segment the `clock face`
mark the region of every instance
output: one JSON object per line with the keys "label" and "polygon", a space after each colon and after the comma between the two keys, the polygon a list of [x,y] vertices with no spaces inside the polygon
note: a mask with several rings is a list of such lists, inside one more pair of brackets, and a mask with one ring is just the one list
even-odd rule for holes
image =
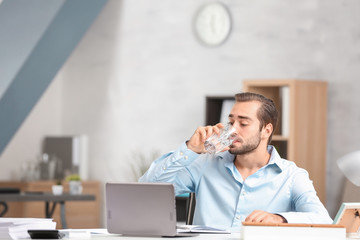
{"label": "clock face", "polygon": [[195,16],[194,23],[194,30],[195,34],[200,41],[204,44],[208,46],[217,46],[221,44],[226,40],[230,33],[231,29],[231,18],[230,13],[224,5],[220,3],[211,3],[205,5],[199,9]]}

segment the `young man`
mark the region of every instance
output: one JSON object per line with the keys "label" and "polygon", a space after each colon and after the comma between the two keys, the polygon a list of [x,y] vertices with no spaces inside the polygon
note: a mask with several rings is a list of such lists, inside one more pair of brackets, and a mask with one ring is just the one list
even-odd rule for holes
{"label": "young man", "polygon": [[297,167],[295,163],[281,158],[274,147],[269,144],[277,122],[278,114],[273,102],[261,95],[252,93],[241,93],[235,95],[236,101],[229,115],[229,121],[236,130],[234,142],[222,152],[214,155],[205,154],[204,141],[214,133],[219,133],[219,129],[224,126],[220,123],[214,126],[198,127],[190,139],[184,143],[175,151],[167,154],[154,161],[147,172],[139,180],[145,182],[168,182],[173,183],[177,194],[195,192],[196,198],[196,206],[193,221],[195,225],[204,225],[216,227],[239,229],[242,221],[277,223],[287,222],[292,223],[332,223],[327,211],[317,196],[315,190],[306,170]]}

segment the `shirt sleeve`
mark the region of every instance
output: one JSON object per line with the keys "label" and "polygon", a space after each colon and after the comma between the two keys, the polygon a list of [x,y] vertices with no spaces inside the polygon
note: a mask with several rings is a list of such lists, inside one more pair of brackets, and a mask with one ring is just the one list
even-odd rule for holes
{"label": "shirt sleeve", "polygon": [[185,141],[178,149],[172,152],[168,153],[157,159],[153,162],[147,171],[139,180],[139,182],[166,182],[173,183],[175,187],[175,191],[177,195],[182,193],[193,192],[195,187],[195,180],[196,176],[188,170],[188,166],[196,159],[201,155],[188,149]]}
{"label": "shirt sleeve", "polygon": [[307,171],[303,169],[298,169],[294,177],[291,191],[292,193],[292,203],[294,208],[294,212],[290,212],[278,213],[282,216],[290,223],[303,223],[326,224],[330,224],[334,221],[330,217],[327,210],[321,202],[317,195],[312,182],[309,178]]}

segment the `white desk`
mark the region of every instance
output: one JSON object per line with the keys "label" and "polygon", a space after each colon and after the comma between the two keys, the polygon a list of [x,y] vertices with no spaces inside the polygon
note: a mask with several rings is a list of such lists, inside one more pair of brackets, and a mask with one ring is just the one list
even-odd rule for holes
{"label": "white desk", "polygon": [[[240,233],[233,233],[229,234],[200,234],[199,236],[189,237],[181,237],[180,239],[183,240],[189,240],[208,239],[229,240],[240,240]],[[112,235],[104,235],[101,234],[97,235],[91,235],[91,240],[136,240],[157,239],[161,239],[163,240],[167,238],[159,237],[136,237],[132,236]],[[175,239],[179,239],[180,238],[173,238]]]}
{"label": "white desk", "polygon": [[[74,231],[76,234],[77,230],[78,232],[82,232],[91,233],[91,237],[81,237],[81,235],[77,235],[78,239],[104,240],[136,240],[157,239],[161,239],[163,240],[167,238],[161,237],[147,237],[129,236],[125,236],[114,234],[108,234],[107,230],[105,229],[65,229],[60,231],[70,232]],[[178,238],[172,238],[175,239],[189,240],[208,239],[232,240],[239,240],[240,238],[240,232],[234,232],[230,234],[200,234],[197,236],[182,237]],[[63,238],[71,240],[73,238],[69,237],[71,238]]]}
{"label": "white desk", "polygon": [[[106,229],[77,229],[78,230],[83,231],[83,230],[87,232],[88,233],[92,233],[91,237],[83,238],[79,237],[76,239],[103,240],[138,240],[157,239],[161,239],[163,240],[167,238],[161,237],[145,237],[129,236],[125,236],[113,234],[108,234]],[[204,233],[197,236],[186,237],[174,238],[172,239],[191,240],[198,240],[202,239],[203,240],[208,239],[213,240],[211,239],[224,240],[241,240],[241,236],[240,232],[233,232],[229,234],[208,234]],[[64,238],[64,240],[69,240],[74,239],[76,238]],[[353,238],[351,238],[346,238],[346,240],[357,240]],[[264,239],[265,240],[267,238],[262,238],[258,240]],[[93,234],[93,233],[97,233],[98,234]],[[66,228],[65,231],[67,231]],[[298,239],[300,238],[295,238]]]}
{"label": "white desk", "polygon": [[[207,239],[228,240],[241,240],[239,231],[235,233],[227,234],[201,234],[198,236],[190,237],[186,237],[174,238],[172,239],[191,240],[196,240],[203,239],[203,240]],[[100,234],[96,235],[91,235],[91,240],[136,240],[157,239],[161,239],[163,240],[168,238],[158,237],[137,237],[131,236],[111,235],[105,235]],[[346,238],[346,240],[355,240],[357,239],[351,238]],[[67,240],[71,240],[71,237],[70,239]]]}

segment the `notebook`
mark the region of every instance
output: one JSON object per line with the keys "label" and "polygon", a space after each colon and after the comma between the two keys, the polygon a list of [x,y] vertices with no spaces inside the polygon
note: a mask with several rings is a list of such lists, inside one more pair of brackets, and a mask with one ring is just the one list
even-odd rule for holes
{"label": "notebook", "polygon": [[109,233],[119,234],[131,236],[165,236],[169,237],[184,236],[195,236],[199,234],[180,232],[177,231],[176,222],[175,194],[173,185],[169,183],[106,183],[105,197],[106,199],[106,215],[107,221],[106,225]]}

